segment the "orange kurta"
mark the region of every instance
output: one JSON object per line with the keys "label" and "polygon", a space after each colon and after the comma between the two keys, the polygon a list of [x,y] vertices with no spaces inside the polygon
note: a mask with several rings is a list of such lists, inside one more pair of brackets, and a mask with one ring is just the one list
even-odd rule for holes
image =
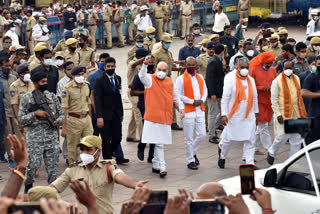
{"label": "orange kurta", "polygon": [[272,67],[268,70],[265,70],[261,64],[260,64],[256,66],[250,69],[249,75],[255,79],[256,86],[258,94],[259,117],[259,122],[263,123],[271,121],[273,112],[271,105],[271,91],[263,91],[263,86],[271,87],[272,83],[273,80],[277,77],[277,73],[274,67]]}

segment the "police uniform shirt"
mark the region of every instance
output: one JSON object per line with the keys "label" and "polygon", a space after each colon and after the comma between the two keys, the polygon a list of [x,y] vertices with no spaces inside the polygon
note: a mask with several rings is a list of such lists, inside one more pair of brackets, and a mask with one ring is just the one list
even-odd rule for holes
{"label": "police uniform shirt", "polygon": [[156,65],[160,62],[162,61],[167,63],[168,65],[169,76],[170,76],[172,67],[171,63],[173,60],[172,53],[169,51],[164,50],[162,47],[156,51],[153,55],[155,58],[155,65]]}
{"label": "police uniform shirt", "polygon": [[105,8],[105,12],[103,16],[103,21],[107,22],[111,21],[110,18],[112,15],[112,10],[110,6],[108,4]]}
{"label": "police uniform shirt", "polygon": [[69,82],[64,88],[62,92],[61,99],[61,104],[62,108],[66,108],[68,111],[68,113],[74,113],[82,115],[84,115],[89,112],[89,108],[88,105],[91,104],[89,83],[86,81],[82,84],[78,86],[74,81]]}
{"label": "police uniform shirt", "polygon": [[124,15],[124,11],[122,6],[120,6],[116,12],[115,15],[114,21],[116,22],[120,22],[121,20],[122,17],[123,19]]}
{"label": "police uniform shirt", "polygon": [[84,14],[80,9],[76,14],[77,20],[84,20],[85,18]]}
{"label": "police uniform shirt", "polygon": [[128,54],[127,64],[129,64],[130,61],[133,60],[134,56],[135,58],[135,53],[138,48],[136,45],[134,46],[133,47],[129,49]]}
{"label": "police uniform shirt", "polygon": [[87,29],[80,30],[77,28],[76,28],[72,30],[73,34],[73,37],[76,38],[80,35],[80,33],[89,37],[90,37],[89,30]]}
{"label": "police uniform shirt", "polygon": [[29,69],[32,70],[40,65],[41,65],[41,61],[36,57],[34,57],[29,66]]}
{"label": "police uniform shirt", "polygon": [[144,44],[143,48],[147,49],[150,53],[151,52],[155,43],[156,43],[156,40],[155,39],[151,39],[147,37],[145,37],[144,40]]}
{"label": "police uniform shirt", "polygon": [[207,54],[209,53],[204,53],[206,54],[202,54],[196,59],[198,68],[199,68],[199,74],[200,74],[204,77],[206,77],[206,70],[208,65],[209,59],[212,57]]}
{"label": "police uniform shirt", "polygon": [[4,104],[6,117],[14,117],[13,110],[11,104],[11,97],[9,92],[10,90],[10,85],[17,79],[14,75],[10,74],[9,73],[9,77],[10,78],[6,79],[1,78],[0,81],[2,81],[4,90]]}
{"label": "police uniform shirt", "polygon": [[62,92],[64,88],[68,83],[72,81],[71,77],[70,79],[66,74],[61,80],[59,80],[57,87],[57,96],[61,98],[62,96]]}
{"label": "police uniform shirt", "polygon": [[[76,166],[66,169],[63,174],[56,179],[52,184],[56,188],[59,193],[63,192],[69,185],[70,181],[73,179],[84,179],[87,181],[90,188],[96,196],[98,208],[99,213],[104,213],[111,214],[115,212],[112,205],[112,195],[114,187],[115,179],[116,175],[124,172],[116,165],[114,160],[99,160],[93,168],[89,170],[85,165],[81,163]],[[83,204],[78,204],[79,209],[83,213],[87,213],[86,208]],[[107,168],[109,161],[111,164],[109,167],[109,173],[107,172]]]}
{"label": "police uniform shirt", "polygon": [[32,81],[29,81],[28,84],[24,83],[20,78],[18,79],[12,83],[10,87],[11,105],[15,104],[19,105],[21,99],[24,94],[28,92],[32,92],[34,89],[34,85]]}
{"label": "police uniform shirt", "polygon": [[68,50],[66,50],[64,56],[65,62],[70,61],[74,62],[74,66],[80,65],[79,64],[79,55],[80,54],[76,53],[76,50],[73,54]]}
{"label": "police uniform shirt", "polygon": [[99,15],[98,17],[97,13],[93,12],[90,12],[88,16],[88,24],[91,25],[96,25],[97,23],[98,18],[99,20]]}
{"label": "police uniform shirt", "polygon": [[162,18],[164,17],[166,13],[166,9],[164,5],[160,4],[161,5],[156,5],[154,9],[155,13],[155,18]]}
{"label": "police uniform shirt", "polygon": [[63,39],[64,40],[60,40],[54,49],[54,52],[63,51],[67,50],[67,45],[65,44],[65,40]]}
{"label": "police uniform shirt", "polygon": [[250,0],[239,0],[239,6],[240,10],[248,10],[250,6]]}
{"label": "police uniform shirt", "polygon": [[182,3],[180,7],[180,11],[182,11],[182,15],[189,16],[193,13],[192,12],[194,9],[192,1],[189,1],[187,5],[185,2]]}
{"label": "police uniform shirt", "polygon": [[82,49],[80,48],[76,50],[76,52],[79,56],[79,65],[86,67],[91,65],[92,64],[90,63],[95,61],[95,54],[93,49],[88,47],[86,49],[82,48]]}
{"label": "police uniform shirt", "polygon": [[141,66],[142,65],[138,65],[135,67],[133,69],[132,65],[133,67],[133,64],[138,60],[135,58],[129,62],[128,69],[127,77],[128,83],[127,81],[128,85],[128,86],[132,86],[131,85],[136,74],[138,74],[140,70]]}
{"label": "police uniform shirt", "polygon": [[33,27],[37,24],[35,18],[33,16],[29,16],[31,17],[28,17],[27,26],[27,31],[31,31]]}

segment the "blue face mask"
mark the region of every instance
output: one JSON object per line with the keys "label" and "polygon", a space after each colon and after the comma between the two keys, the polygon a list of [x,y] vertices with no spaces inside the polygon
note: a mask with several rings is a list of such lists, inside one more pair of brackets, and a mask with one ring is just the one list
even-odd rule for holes
{"label": "blue face mask", "polygon": [[269,70],[269,68],[267,68],[264,64],[263,69],[265,70]]}
{"label": "blue face mask", "polygon": [[149,15],[149,11],[146,11],[146,15]]}
{"label": "blue face mask", "polygon": [[136,45],[137,47],[142,48],[143,47],[143,43],[139,42],[137,42]]}
{"label": "blue face mask", "polygon": [[78,28],[79,30],[83,30],[84,28],[84,26],[79,26]]}
{"label": "blue face mask", "polygon": [[314,20],[318,20],[318,16],[314,16]]}
{"label": "blue face mask", "polygon": [[168,50],[170,48],[171,44],[172,43],[167,43],[164,45],[164,49]]}
{"label": "blue face mask", "polygon": [[311,71],[313,73],[315,73],[317,71],[317,67],[313,65]]}
{"label": "blue face mask", "polygon": [[155,37],[155,35],[150,35],[148,36],[150,39],[154,39]]}

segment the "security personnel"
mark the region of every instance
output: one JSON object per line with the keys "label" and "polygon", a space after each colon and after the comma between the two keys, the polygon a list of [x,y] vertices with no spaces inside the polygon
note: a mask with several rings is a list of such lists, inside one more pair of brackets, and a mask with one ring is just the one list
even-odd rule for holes
{"label": "security personnel", "polygon": [[276,34],[272,34],[270,38],[269,37],[270,45],[266,51],[268,51],[273,52],[276,56],[277,57],[281,55],[282,55],[282,48],[281,48],[282,46],[278,40],[279,40],[279,36]]}
{"label": "security personnel", "polygon": [[96,12],[92,10],[92,6],[90,4],[88,11],[89,11],[88,20],[88,29],[90,34],[91,40],[92,38],[91,44],[91,48],[95,50],[96,48],[96,40],[95,36],[97,29],[97,22],[99,19],[98,14]]}
{"label": "security personnel", "polygon": [[206,54],[207,52],[206,45],[212,40],[208,39],[203,39],[200,46],[199,45],[197,46],[196,44],[196,47],[199,47],[201,51],[201,54]]}
{"label": "security personnel", "polygon": [[[160,42],[155,43],[152,48],[152,52],[151,50],[152,55],[158,50],[162,47],[162,41],[158,41]],[[167,33],[163,33],[162,37],[164,35],[165,35],[169,36],[171,39],[172,40],[173,39],[173,35]]]}
{"label": "security personnel", "polygon": [[89,48],[87,44],[88,42],[88,36],[81,34],[80,33],[79,39],[78,37],[79,42],[78,44],[80,48],[77,49],[76,52],[79,56],[79,65],[86,67],[88,69],[95,67],[95,51],[91,48]]}
{"label": "security personnel", "polygon": [[67,31],[64,33],[64,37],[65,39],[60,40],[56,46],[53,51],[53,54],[57,53],[55,52],[61,51],[63,52],[67,50],[67,47],[66,42],[68,39],[73,37],[73,32],[71,31]]}
{"label": "security personnel", "polygon": [[63,110],[66,116],[67,115],[61,132],[61,136],[68,137],[68,159],[70,164],[77,162],[76,152],[81,138],[88,136],[93,134],[93,129],[91,121],[91,107],[90,92],[89,83],[86,81],[84,81],[84,76],[86,72],[86,68],[82,66],[76,66],[72,68],[71,74],[73,80],[65,86],[62,92],[61,101]]}
{"label": "security personnel", "polygon": [[[26,137],[28,157],[28,162],[26,171],[25,190],[26,194],[30,188],[32,188],[36,171],[40,168],[42,159],[43,157],[48,175],[48,184],[52,183],[57,178],[57,174],[59,158],[59,153],[60,149],[59,146],[58,133],[56,128],[49,125],[47,118],[48,117],[48,113],[42,110],[33,108],[35,104],[33,93],[28,92],[21,99],[19,107],[18,118],[19,123],[27,127]],[[58,99],[54,94],[46,90],[47,86],[47,74],[42,71],[32,72],[31,79],[34,82],[35,92],[42,94],[54,117],[52,119],[56,125],[62,125],[64,119],[64,115]]]}
{"label": "security personnel", "polygon": [[117,10],[114,16],[114,22],[116,26],[115,25],[117,32],[118,38],[120,43],[118,47],[121,48],[125,47],[124,46],[124,39],[122,30],[123,24],[124,14],[124,10],[122,6],[122,2],[121,1],[117,1]]}
{"label": "security personnel", "polygon": [[288,30],[284,29],[280,31],[279,30],[278,36],[279,34],[279,40],[282,46],[286,44],[287,44],[288,34]]}
{"label": "security personnel", "polygon": [[[224,66],[224,69],[227,65],[226,60],[227,59],[229,58],[227,45],[223,44],[224,48],[224,52],[222,62]],[[213,41],[217,43],[221,42],[220,41],[220,36],[218,34],[214,34],[209,38],[212,42]]]}
{"label": "security personnel", "polygon": [[[164,23],[163,32],[169,32],[167,33],[172,34],[172,28],[171,23],[173,7],[173,4],[171,0],[167,0],[165,4],[166,8],[166,15],[164,19]],[[165,25],[167,25],[167,30],[165,30]]]}
{"label": "security personnel", "polygon": [[105,31],[107,36],[107,44],[106,49],[111,49],[112,47],[112,34],[111,29],[113,21],[112,11],[111,7],[107,4],[105,8],[105,12],[103,16],[104,28]]}
{"label": "security personnel", "polygon": [[[238,7],[238,12],[240,15],[240,19],[248,19],[249,15],[249,10],[250,12],[251,8],[250,0],[239,0]],[[248,26],[248,21],[247,22],[246,20],[245,25]]]}
{"label": "security personnel", "polygon": [[310,44],[307,48],[307,56],[306,56],[307,58],[311,56],[317,56],[319,55],[320,45],[320,37],[313,37],[310,42]]}
{"label": "security personnel", "polygon": [[166,8],[163,4],[162,0],[157,0],[157,4],[154,8],[154,12],[156,25],[157,33],[157,39],[160,40],[163,33],[163,19],[166,13]]}
{"label": "security personnel", "polygon": [[79,9],[76,13],[76,17],[78,22],[78,25],[80,20],[84,22],[85,18],[84,14],[82,10],[83,9]]}
{"label": "security personnel", "polygon": [[155,37],[155,29],[154,27],[150,27],[146,29],[146,33],[147,35],[144,39],[143,48],[147,49],[151,54],[152,48],[153,50],[153,46],[156,42]]}
{"label": "security personnel", "polygon": [[27,26],[26,28],[27,32],[28,46],[30,53],[30,55],[34,54],[34,40],[32,36],[32,30],[33,28],[37,23],[35,19],[32,15],[32,10],[27,10],[26,14],[27,18]]}
{"label": "security personnel", "polygon": [[55,62],[54,64],[58,67],[59,79],[59,80],[63,78],[65,76],[64,61],[65,63],[64,54],[62,51],[60,51],[56,53],[55,56]]}
{"label": "security personnel", "polygon": [[76,53],[77,45],[78,40],[74,38],[69,38],[66,42],[66,44],[68,48],[68,49],[69,50],[65,51],[64,56],[65,61],[73,61],[75,65],[79,65],[79,54]]}
{"label": "security personnel", "polygon": [[127,66],[131,60],[135,57],[135,53],[137,49],[142,48],[144,45],[144,37],[143,39],[142,34],[141,36],[140,34],[136,36],[136,45],[129,49],[128,53]]}
{"label": "security personnel", "polygon": [[[30,74],[29,65],[26,63],[19,65],[17,68],[17,72],[19,76],[19,78],[10,85],[10,94],[11,98],[10,100],[14,114],[15,117],[18,121],[18,113],[20,101],[24,94],[28,92],[32,92],[34,89],[34,85],[30,78]],[[24,126],[20,126],[20,132],[23,136],[25,135],[23,127]]]}
{"label": "security personnel", "polygon": [[190,23],[193,18],[194,11],[193,2],[189,0],[186,0],[184,3],[183,1],[180,7],[180,14],[179,19],[182,20],[182,28],[181,39],[184,39],[186,35],[188,35],[190,32]]}
{"label": "security personnel", "polygon": [[84,22],[81,20],[79,20],[78,23],[78,27],[72,30],[73,36],[74,38],[78,38],[80,34],[86,35],[86,36],[90,37],[89,30],[84,28]]}
{"label": "security personnel", "polygon": [[137,28],[133,21],[134,21],[136,17],[139,13],[140,12],[140,8],[139,6],[135,6],[131,11],[131,20],[132,20],[129,26],[128,31],[129,37],[129,41],[130,43],[134,41],[134,32],[136,32]]}
{"label": "security personnel", "polygon": [[46,18],[40,16],[38,24],[35,25],[32,30],[32,35],[37,45],[39,42],[43,42],[46,43],[47,49],[49,49],[51,50],[50,42],[49,38],[50,39],[51,32],[47,25],[46,24]]}
{"label": "security personnel", "polygon": [[48,47],[43,43],[39,43],[35,46],[34,51],[34,57],[33,57],[31,62],[30,63],[29,69],[31,70],[39,66],[40,64],[41,66],[40,54],[41,50],[45,49]]}
{"label": "security personnel", "polygon": [[[96,136],[86,136],[79,144],[82,162],[74,165],[71,167],[66,169],[62,175],[49,186],[56,188],[59,193],[64,191],[68,187],[71,180],[74,179],[85,179],[89,187],[96,197],[98,209],[98,213],[109,214],[115,213],[112,204],[112,194],[115,183],[134,189],[143,187],[149,180],[140,181],[136,182],[119,168],[114,160],[100,160],[102,139]],[[78,206],[82,214],[88,212],[85,206],[79,203]]]}

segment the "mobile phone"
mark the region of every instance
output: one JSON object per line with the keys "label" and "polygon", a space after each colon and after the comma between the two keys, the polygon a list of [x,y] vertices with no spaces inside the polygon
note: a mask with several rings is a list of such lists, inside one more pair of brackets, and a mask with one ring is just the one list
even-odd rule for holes
{"label": "mobile phone", "polygon": [[165,210],[166,206],[166,204],[146,204],[142,209],[140,212],[140,214],[163,214]]}
{"label": "mobile phone", "polygon": [[241,193],[244,194],[252,194],[254,189],[255,189],[254,172],[254,165],[250,164],[243,164],[239,166],[240,177],[241,181]]}
{"label": "mobile phone", "polygon": [[35,210],[36,212],[37,210],[40,214],[44,214],[41,207],[40,206],[40,205],[21,204],[19,205],[14,205],[10,207],[9,206],[8,213],[9,214],[14,213],[18,211],[22,211],[23,214],[33,214]]}
{"label": "mobile phone", "polygon": [[151,193],[148,201],[147,204],[164,204],[164,206],[167,202],[168,198],[168,191],[166,190],[153,190]]}
{"label": "mobile phone", "polygon": [[190,205],[190,214],[224,214],[224,207],[221,203],[214,199],[210,199],[208,200],[193,200],[191,204]]}

